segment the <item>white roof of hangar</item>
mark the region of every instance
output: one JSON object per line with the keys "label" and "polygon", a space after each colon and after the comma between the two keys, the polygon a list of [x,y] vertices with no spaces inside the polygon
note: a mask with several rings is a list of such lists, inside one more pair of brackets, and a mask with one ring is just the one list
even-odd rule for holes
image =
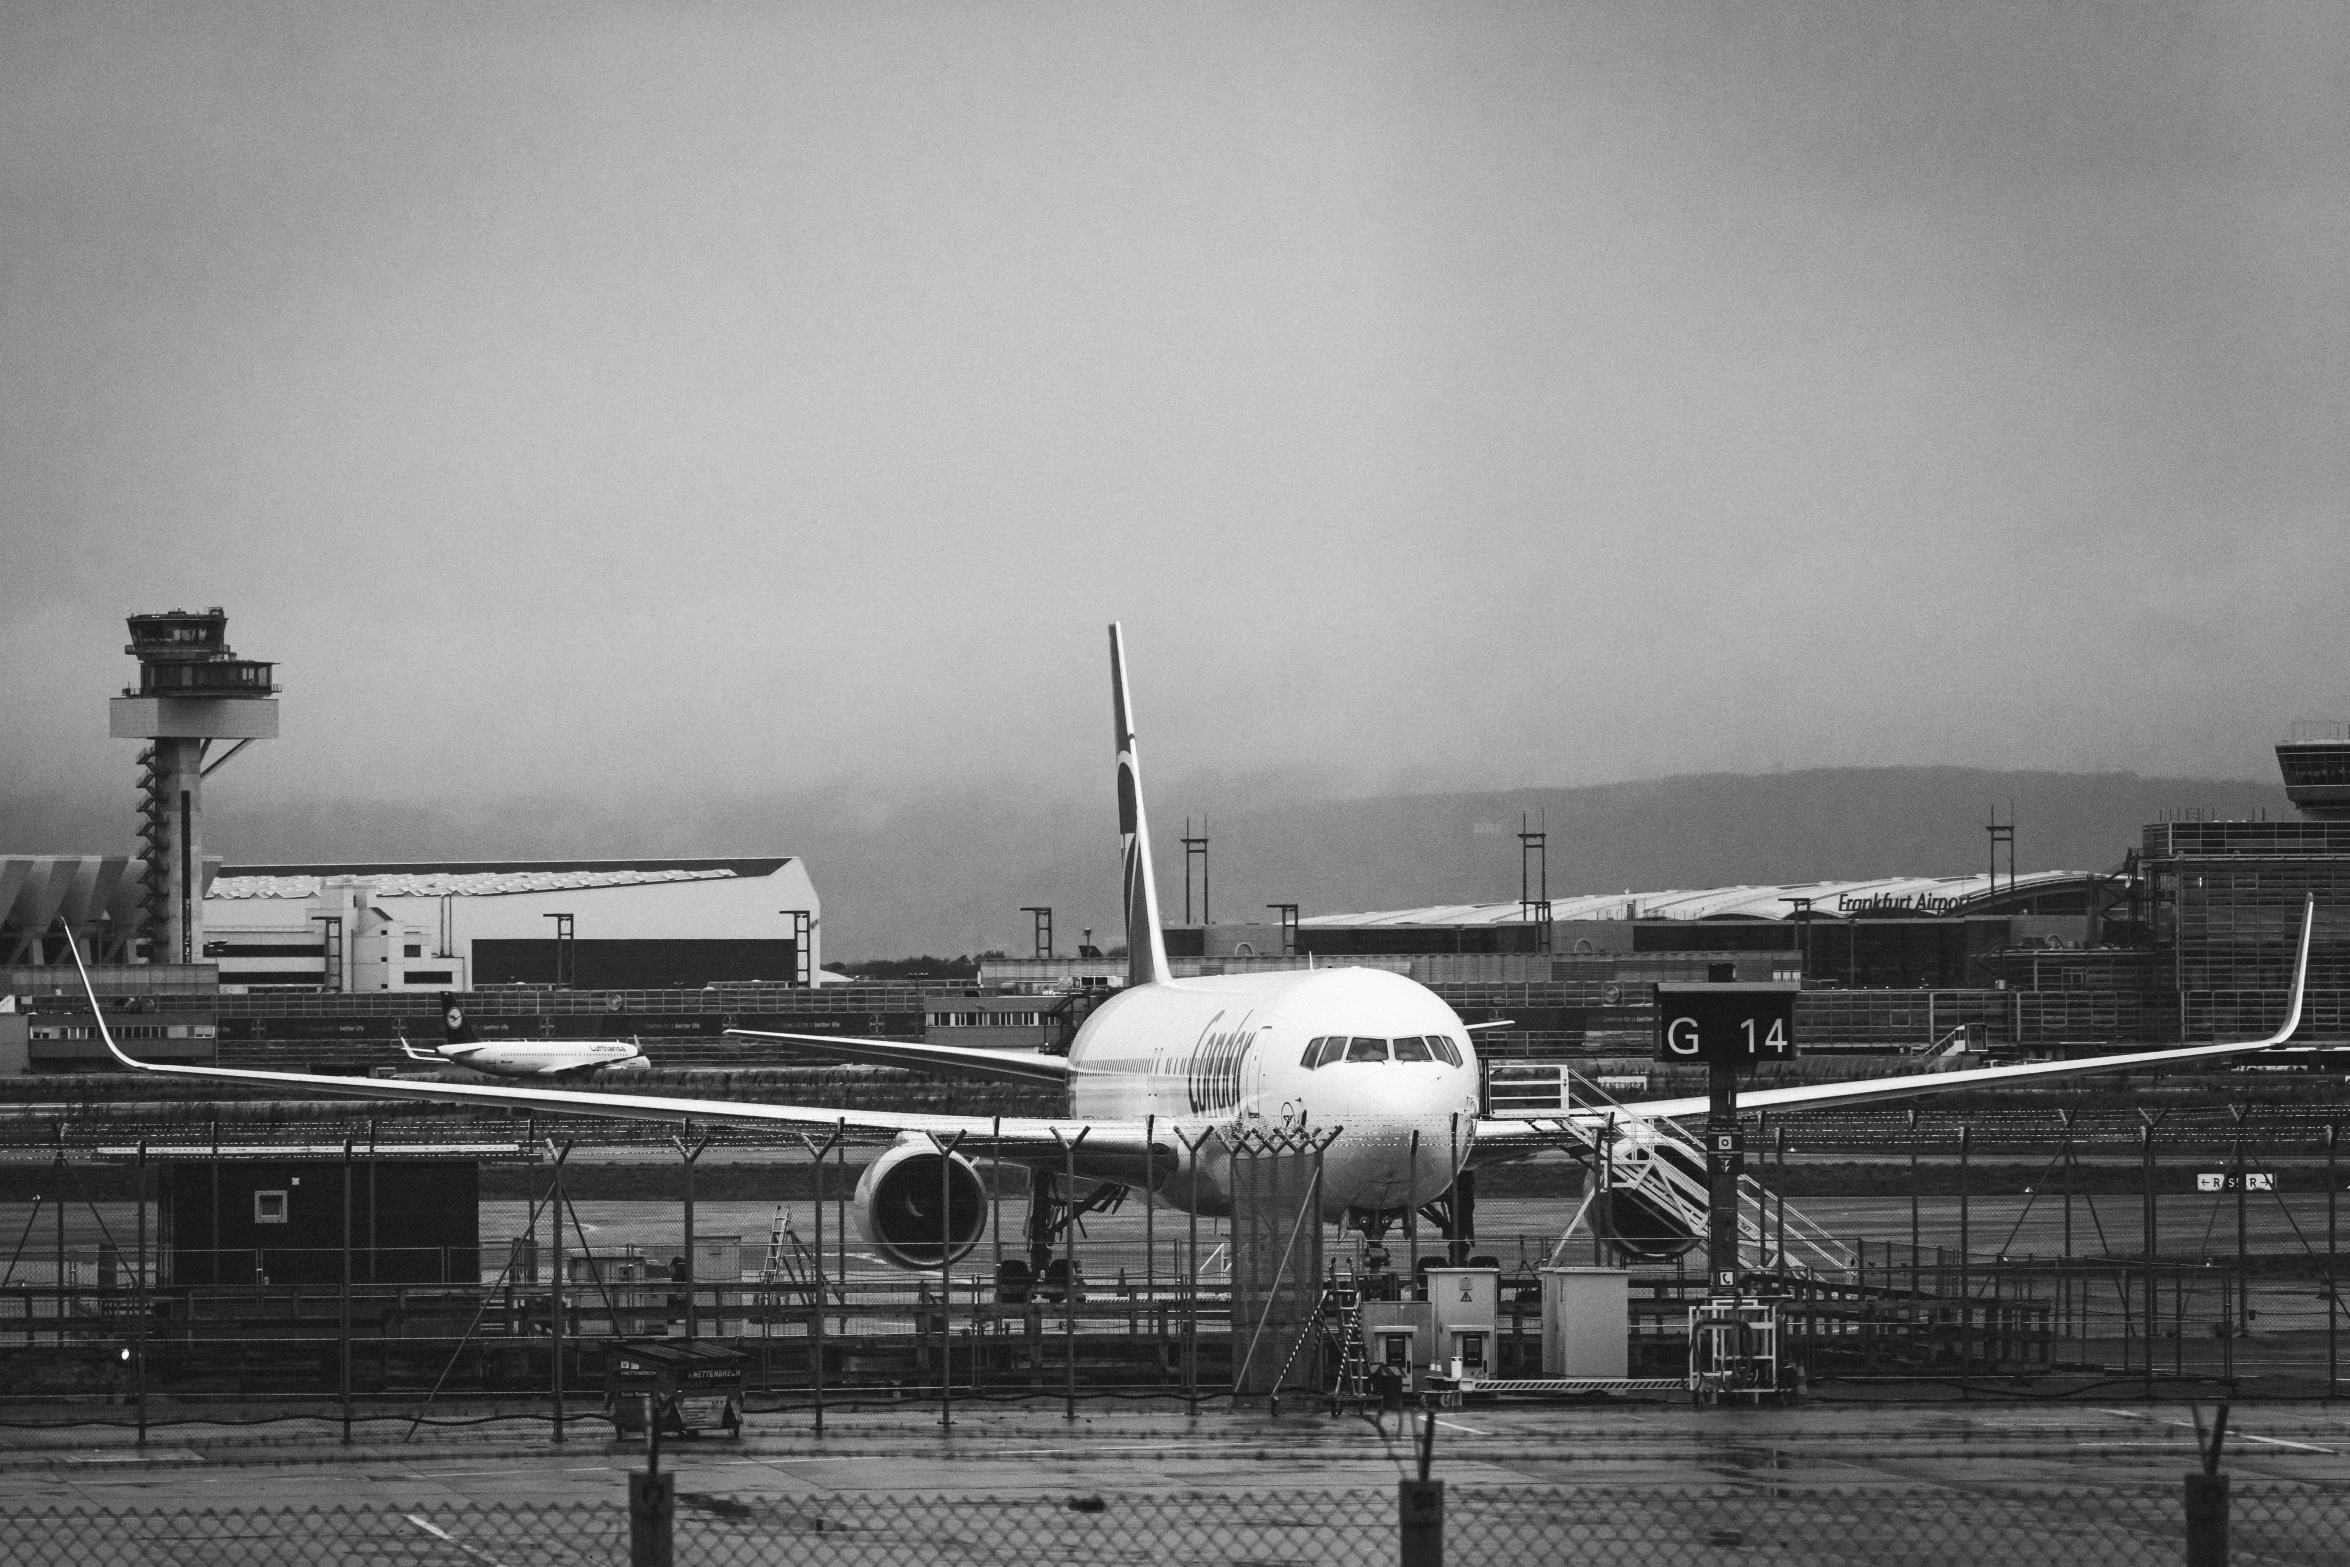
{"label": "white roof of hangar", "polygon": [[603,861],[487,863],[483,862],[257,866],[225,868],[206,891],[207,899],[311,899],[329,879],[349,878],[367,881],[372,897],[495,896],[505,894],[592,890],[652,884],[719,880],[770,875],[790,863],[790,856],[743,860]]}
{"label": "white roof of hangar", "polygon": [[[1724,917],[1785,919],[1794,916],[1793,898],[1809,898],[1819,914],[1837,916],[1872,910],[1947,912],[1989,895],[1993,878],[1980,873],[1953,877],[1887,877],[1857,880],[1571,895],[1550,900],[1553,921],[1622,920],[1630,904],[1641,918],[1703,919]],[[1515,902],[1445,905],[1397,910],[1307,916],[1298,922],[1303,927],[1478,926],[1513,924],[1522,921],[1522,906]],[[2011,885],[2020,890],[2081,880],[2087,872],[2056,870],[2020,874]],[[1999,890],[2004,893],[2011,883],[2000,877]]]}

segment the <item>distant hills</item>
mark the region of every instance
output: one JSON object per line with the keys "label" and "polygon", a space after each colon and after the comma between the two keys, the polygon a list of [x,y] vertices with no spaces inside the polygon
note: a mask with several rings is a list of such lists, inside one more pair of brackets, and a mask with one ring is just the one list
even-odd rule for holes
{"label": "distant hills", "polygon": [[[2141,824],[2192,809],[2219,816],[2290,815],[2280,787],[2259,782],[1954,768],[1834,768],[1761,775],[1708,774],[1593,787],[1355,798],[1303,797],[1277,781],[1179,783],[1153,790],[1154,827],[1166,917],[1183,916],[1183,858],[1177,843],[1186,810],[1210,818],[1213,910],[1220,920],[1262,919],[1267,902],[1297,902],[1306,914],[1517,898],[1520,812],[1546,824],[1552,894],[1906,874],[1957,874],[1984,867],[1989,808],[2016,819],[2019,868],[2108,869],[2136,844]],[[842,959],[1029,949],[1028,904],[1052,905],[1062,952],[1090,925],[1104,946],[1116,939],[1117,848],[1106,782],[1099,801],[970,788],[887,795],[840,787],[725,799],[593,803],[508,798],[434,804],[340,801],[258,810],[223,788],[208,821],[207,847],[235,861],[545,857],[784,852],[806,855],[824,902],[827,954]],[[0,801],[0,853],[128,852],[132,835],[129,780],[114,799],[34,797]]]}

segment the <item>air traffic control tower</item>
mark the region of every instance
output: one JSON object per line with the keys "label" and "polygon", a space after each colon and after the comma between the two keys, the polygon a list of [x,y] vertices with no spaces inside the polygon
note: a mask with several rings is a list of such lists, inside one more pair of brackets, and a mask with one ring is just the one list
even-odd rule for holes
{"label": "air traffic control tower", "polygon": [[2276,745],[2276,753],[2287,797],[2307,820],[2350,820],[2350,724],[2301,722],[2293,725],[2287,740]]}
{"label": "air traffic control tower", "polygon": [[[202,959],[202,781],[253,741],[279,735],[279,717],[272,663],[237,659],[225,642],[226,612],[215,606],[198,614],[181,610],[129,617],[129,653],[140,661],[140,684],[110,702],[110,733],[115,738],[145,739],[149,745],[141,753],[140,858],[146,868],[143,922],[148,962],[190,964]],[[214,742],[232,742],[217,756],[210,755]]]}

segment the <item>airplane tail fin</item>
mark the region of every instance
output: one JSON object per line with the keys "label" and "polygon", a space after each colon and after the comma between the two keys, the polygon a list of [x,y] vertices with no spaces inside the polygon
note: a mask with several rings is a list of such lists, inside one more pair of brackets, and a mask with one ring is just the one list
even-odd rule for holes
{"label": "airplane tail fin", "polygon": [[1144,803],[1141,791],[1121,626],[1113,622],[1109,628],[1113,683],[1114,723],[1117,752],[1117,785],[1122,851],[1124,914],[1127,942],[1130,986],[1162,982],[1170,977]]}
{"label": "airplane tail fin", "polygon": [[445,1043],[454,1045],[476,1043],[476,1037],[467,1018],[463,1007],[451,993],[443,993],[440,997],[444,1025]]}

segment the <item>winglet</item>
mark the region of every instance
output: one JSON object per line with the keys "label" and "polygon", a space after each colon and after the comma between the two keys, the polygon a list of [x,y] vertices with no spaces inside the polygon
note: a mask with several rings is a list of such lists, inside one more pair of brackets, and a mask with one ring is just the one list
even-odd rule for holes
{"label": "winglet", "polygon": [[2283,1044],[2297,1031],[2302,1016],[2308,966],[2311,951],[2315,917],[2315,898],[2313,893],[2306,899],[2304,921],[2299,944],[2287,1015],[2280,1029],[2266,1041],[2265,1045]]}
{"label": "winglet", "polygon": [[1131,704],[1120,623],[1111,623],[1109,630],[1113,683],[1114,725],[1117,754],[1117,788],[1122,846],[1123,892],[1129,968],[1128,986],[1158,983],[1170,977],[1145,808],[1140,785]]}
{"label": "winglet", "polygon": [[68,949],[72,954],[101,1039],[114,1059],[125,1068],[139,1072],[154,1073],[165,1070],[130,1057],[122,1051],[112,1035],[96,996],[94,986],[79,951],[78,942],[69,930],[66,937]]}

